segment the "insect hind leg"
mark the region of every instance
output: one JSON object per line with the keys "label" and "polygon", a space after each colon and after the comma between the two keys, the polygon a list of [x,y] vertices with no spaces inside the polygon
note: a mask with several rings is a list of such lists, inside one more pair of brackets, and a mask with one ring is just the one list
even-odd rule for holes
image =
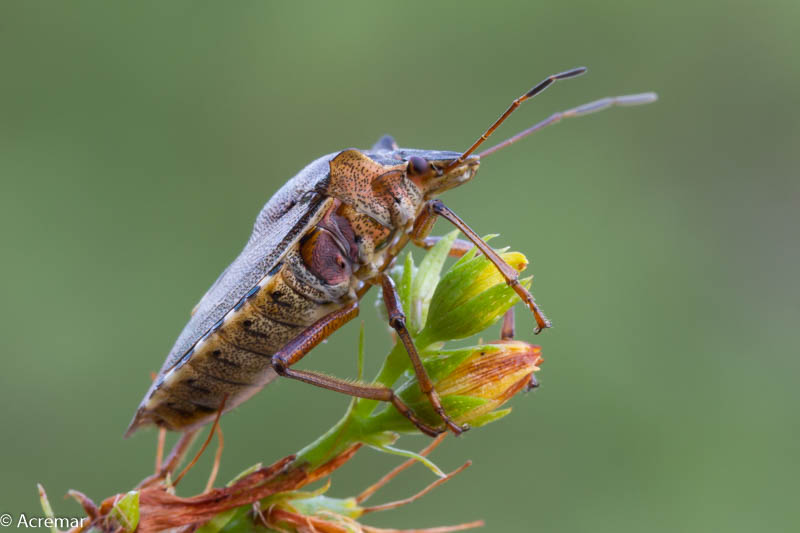
{"label": "insect hind leg", "polygon": [[391,388],[377,385],[371,385],[350,382],[314,371],[296,370],[289,368],[283,368],[279,374],[285,377],[323,388],[355,397],[391,403],[396,409],[422,432],[432,437],[438,436],[443,431],[428,425],[419,419],[415,414],[395,393]]}
{"label": "insect hind leg", "polygon": [[351,396],[373,400],[389,402],[404,416],[422,432],[434,438],[442,432],[422,422],[407,405],[401,401],[391,388],[382,386],[354,383],[316,372],[292,369],[291,366],[303,358],[306,354],[323,340],[358,314],[358,302],[356,301],[342,309],[334,312],[317,321],[273,355],[271,359],[272,367],[278,375]]}

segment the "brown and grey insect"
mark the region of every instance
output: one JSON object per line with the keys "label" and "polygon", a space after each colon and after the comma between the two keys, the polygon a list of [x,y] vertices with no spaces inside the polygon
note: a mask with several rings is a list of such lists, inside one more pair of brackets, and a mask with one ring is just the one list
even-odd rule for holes
{"label": "brown and grey insect", "polygon": [[[464,153],[399,148],[390,136],[383,137],[370,151],[350,149],[325,155],[306,166],[271,198],[259,214],[246,247],[201,299],[135,414],[126,435],[150,423],[171,430],[189,431],[214,419],[216,411],[233,409],[280,375],[350,395],[390,402],[425,434],[436,435],[448,428],[457,435],[465,430],[446,415],[405,326],[405,317],[393,283],[385,271],[408,241],[428,249],[437,239],[428,235],[436,218],[440,216],[454,224],[469,239],[453,249],[457,252],[476,246],[498,269],[533,313],[539,330],[551,326],[529,292],[517,282],[517,273],[436,196],[473,178],[484,156],[563,118],[583,115],[616,105],[634,105],[654,101],[652,93],[602,99],[554,115],[479,155],[471,155],[522,102],[536,95],[557,80],[583,74],[584,67],[550,76],[513,102],[503,115]],[[352,383],[315,372],[296,370],[291,366],[332,333],[359,313],[359,300],[372,285],[380,285],[389,314],[389,323],[405,346],[422,390],[443,422],[441,429],[422,422],[389,388]],[[512,320],[504,321],[504,337],[514,330]]]}

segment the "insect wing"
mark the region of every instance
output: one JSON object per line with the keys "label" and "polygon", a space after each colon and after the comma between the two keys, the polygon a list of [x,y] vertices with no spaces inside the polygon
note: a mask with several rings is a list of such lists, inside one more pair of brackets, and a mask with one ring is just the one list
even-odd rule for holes
{"label": "insect wing", "polygon": [[270,223],[268,228],[258,228],[240,254],[222,274],[197,305],[193,315],[174,345],[161,370],[162,374],[174,366],[193,345],[221,319],[262,279],[280,262],[286,252],[301,238],[305,231],[319,220],[333,200],[319,197],[309,202],[298,202],[283,213],[280,218]]}

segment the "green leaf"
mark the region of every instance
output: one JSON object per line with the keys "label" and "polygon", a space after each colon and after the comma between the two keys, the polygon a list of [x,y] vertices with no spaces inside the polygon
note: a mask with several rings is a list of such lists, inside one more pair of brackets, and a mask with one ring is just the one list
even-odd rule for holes
{"label": "green leaf", "polygon": [[[50,504],[43,486],[37,483],[37,486],[39,494],[40,503],[45,516],[45,517],[50,518],[54,518],[54,514],[52,508]],[[55,525],[51,527],[51,533],[59,533],[58,529]]]}
{"label": "green leaf", "polygon": [[409,307],[405,309],[412,332],[418,332],[425,323],[431,299],[440,277],[441,270],[448,256],[449,251],[459,232],[455,230],[445,236],[430,249],[423,259],[411,283]]}
{"label": "green leaf", "polygon": [[450,270],[459,267],[465,263],[475,258],[478,252],[478,248],[474,246],[468,250],[464,255],[455,262]]}
{"label": "green leaf", "polygon": [[403,267],[402,275],[397,286],[399,296],[404,309],[410,309],[411,305],[411,293],[412,281],[415,271],[417,270],[413,259],[412,253],[409,251],[406,256]]}
{"label": "green leaf", "polygon": [[[478,248],[474,246],[464,255],[460,258],[454,263],[453,268],[454,268],[470,260],[475,257],[478,252]],[[489,234],[481,238],[486,242],[487,242],[496,237],[500,234]]]}
{"label": "green leaf", "polygon": [[312,497],[292,500],[291,505],[302,514],[308,516],[315,516],[321,513],[329,512],[355,519],[359,518],[363,513],[363,509],[359,506],[354,498],[335,498],[322,495],[318,495]]}
{"label": "green leaf", "polygon": [[385,453],[401,456],[407,458],[411,458],[416,460],[431,470],[436,475],[439,477],[446,477],[446,474],[437,466],[427,458],[415,452],[401,449],[386,445],[374,446],[376,445],[370,445],[372,448]]}
{"label": "green leaf", "polygon": [[489,400],[475,396],[457,395],[449,395],[441,398],[441,402],[446,412],[453,418],[459,418],[467,414],[471,411],[486,404]]}
{"label": "green leaf", "polygon": [[219,514],[213,519],[197,530],[197,533],[263,533],[270,530],[266,529],[260,522],[257,523],[252,513],[253,505],[245,505]]}
{"label": "green leaf", "polygon": [[229,487],[235,484],[236,482],[250,474],[262,468],[263,464],[259,462],[236,475],[235,477],[226,484],[226,487]]}
{"label": "green leaf", "polygon": [[479,427],[483,426],[500,419],[504,417],[510,413],[513,408],[509,408],[493,411],[482,415],[470,420],[470,425],[473,427]]}
{"label": "green leaf", "polygon": [[249,529],[241,529],[240,527],[230,528],[226,527],[230,525],[237,524],[237,520],[242,514],[247,518],[249,506],[243,506],[237,508],[231,509],[218,514],[202,526],[196,530],[196,533],[220,533],[223,531],[249,531]]}
{"label": "green leaf", "polygon": [[362,320],[359,335],[358,351],[357,374],[357,381],[361,381],[363,379],[364,361],[365,334],[365,328],[364,323]]}
{"label": "green leaf", "polygon": [[129,492],[114,504],[110,514],[126,531],[133,532],[138,525],[139,517],[139,492],[134,490]]}

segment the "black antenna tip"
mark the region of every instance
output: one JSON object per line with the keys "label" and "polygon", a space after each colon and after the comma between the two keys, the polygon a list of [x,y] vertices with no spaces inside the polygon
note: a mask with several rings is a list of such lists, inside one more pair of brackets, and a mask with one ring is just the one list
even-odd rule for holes
{"label": "black antenna tip", "polygon": [[567,71],[549,76],[526,93],[523,97],[525,99],[530,98],[543,91],[553,83],[558,80],[570,78],[581,75],[587,71],[587,67],[579,67]]}
{"label": "black antenna tip", "polygon": [[564,79],[573,77],[578,76],[583,74],[587,71],[587,67],[582,66],[554,75],[553,78],[558,79]]}

